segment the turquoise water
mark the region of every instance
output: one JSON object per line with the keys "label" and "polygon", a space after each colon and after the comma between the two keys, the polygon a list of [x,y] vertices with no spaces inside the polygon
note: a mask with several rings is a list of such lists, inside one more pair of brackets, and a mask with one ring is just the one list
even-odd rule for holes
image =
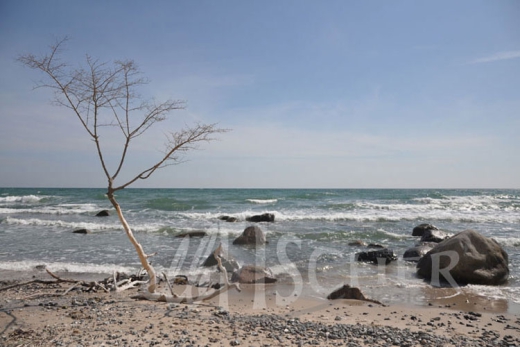
{"label": "turquoise water", "polygon": [[[399,257],[418,240],[410,235],[414,226],[428,222],[450,233],[473,229],[498,241],[509,254],[511,276],[508,284],[500,287],[470,286],[476,293],[514,303],[520,303],[520,190],[444,190],[422,189],[412,190],[390,189],[317,189],[128,189],[117,193],[117,198],[136,236],[148,253],[158,252],[152,262],[159,270],[203,275],[199,265],[220,241],[241,264],[255,263],[271,267],[281,280],[290,283],[312,284],[318,296],[343,283],[362,284],[376,298],[392,302],[420,300],[417,288],[424,289],[429,285],[414,276],[416,266],[400,259],[382,270],[376,266],[353,262],[353,255],[361,249],[347,245],[350,241],[361,240],[386,246],[394,250]],[[135,271],[139,268],[138,260],[115,215],[104,218],[94,217],[98,211],[112,208],[101,189],[84,189],[0,188],[0,269],[29,270],[40,264],[46,264],[55,271],[110,273],[114,270]],[[257,250],[231,245],[232,241],[251,223],[245,222],[245,217],[266,212],[275,214],[275,223],[259,223],[266,234],[270,244]],[[174,238],[177,233],[204,230],[210,237],[189,240]],[[217,218],[223,215],[239,218],[238,223],[226,223]],[[74,229],[87,228],[93,233],[87,235],[71,234]],[[398,295],[404,287],[416,294],[403,298]]]}

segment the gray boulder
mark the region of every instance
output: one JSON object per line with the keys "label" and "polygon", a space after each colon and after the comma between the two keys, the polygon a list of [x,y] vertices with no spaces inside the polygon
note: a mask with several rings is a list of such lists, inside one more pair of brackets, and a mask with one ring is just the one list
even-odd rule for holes
{"label": "gray boulder", "polygon": [[425,223],[426,224],[421,224],[415,227],[412,232],[412,236],[423,236],[424,232],[427,230],[437,230],[439,229],[435,226],[434,225]]}
{"label": "gray boulder", "polygon": [[262,245],[267,243],[265,235],[261,229],[257,226],[248,226],[243,232],[240,236],[233,241],[233,245]]}
{"label": "gray boulder", "polygon": [[260,283],[273,283],[277,281],[271,270],[268,268],[251,265],[245,265],[232,274],[231,282],[236,282],[249,284]]}
{"label": "gray boulder", "polygon": [[500,245],[494,240],[486,237],[473,230],[466,230],[440,243],[419,260],[417,267],[417,273],[419,277],[434,281],[447,281],[450,285],[455,285],[454,280],[458,285],[471,284],[498,285],[507,281],[509,275],[508,260],[508,255]]}

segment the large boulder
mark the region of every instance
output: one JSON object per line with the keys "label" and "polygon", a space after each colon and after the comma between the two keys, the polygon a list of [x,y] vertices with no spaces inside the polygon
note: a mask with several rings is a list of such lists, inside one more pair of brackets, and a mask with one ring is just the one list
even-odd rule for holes
{"label": "large boulder", "polygon": [[437,230],[439,229],[435,226],[431,224],[423,223],[425,224],[421,224],[415,227],[412,232],[412,236],[423,236],[424,232],[427,230]]}
{"label": "large boulder", "polygon": [[274,222],[275,218],[275,215],[270,213],[265,213],[261,215],[256,215],[249,217],[246,218],[247,221],[252,222]]}
{"label": "large boulder", "polygon": [[438,243],[443,241],[449,238],[451,236],[446,233],[446,232],[436,229],[426,229],[421,237],[420,242],[431,242]]}
{"label": "large boulder", "polygon": [[257,226],[248,226],[243,232],[240,236],[233,241],[233,245],[262,245],[267,243],[265,235],[261,229]]}
{"label": "large boulder", "polygon": [[494,240],[486,237],[473,230],[466,230],[440,243],[419,260],[417,267],[417,272],[418,276],[434,281],[440,280],[444,280],[455,286],[454,280],[458,285],[471,284],[497,285],[506,282],[509,275],[508,260],[508,255],[500,245]]}
{"label": "large boulder", "polygon": [[403,259],[407,261],[417,262],[425,255],[437,245],[434,243],[423,243],[416,246],[412,247],[408,249],[404,252]]}
{"label": "large boulder", "polygon": [[[237,261],[226,251],[221,248],[218,254],[221,259],[223,267],[229,272],[232,273],[237,270],[238,270],[240,266],[239,265]],[[202,266],[204,267],[208,267],[217,266],[218,264],[217,260],[213,251],[210,255],[209,255],[203,263]]]}
{"label": "large boulder", "polygon": [[392,261],[397,260],[397,257],[393,251],[389,249],[382,249],[378,250],[363,252],[356,253],[355,257],[357,261],[361,262],[365,262],[372,263],[377,265],[381,264],[388,265]]}
{"label": "large boulder", "polygon": [[236,282],[249,284],[260,283],[273,283],[277,281],[271,270],[268,268],[251,265],[245,265],[238,270],[233,273],[231,280],[231,282]]}

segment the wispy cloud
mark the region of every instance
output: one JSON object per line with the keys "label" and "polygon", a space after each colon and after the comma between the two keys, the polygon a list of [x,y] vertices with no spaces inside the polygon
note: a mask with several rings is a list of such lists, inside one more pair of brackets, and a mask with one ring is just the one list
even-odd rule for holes
{"label": "wispy cloud", "polygon": [[473,60],[469,62],[471,64],[475,64],[492,62],[504,60],[508,60],[513,59],[520,58],[520,50],[516,51],[508,51],[500,52],[487,56]]}

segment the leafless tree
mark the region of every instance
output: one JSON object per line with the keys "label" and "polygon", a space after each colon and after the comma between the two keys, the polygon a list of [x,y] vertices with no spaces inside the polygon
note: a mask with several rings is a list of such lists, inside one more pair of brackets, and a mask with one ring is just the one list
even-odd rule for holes
{"label": "leafless tree", "polygon": [[[29,54],[21,55],[18,59],[24,66],[44,72],[45,80],[37,84],[35,88],[44,87],[54,90],[54,103],[66,108],[75,114],[95,145],[102,169],[108,181],[107,197],[115,209],[127,236],[135,248],[143,267],[149,275],[149,280],[145,298],[165,300],[165,296],[157,292],[157,274],[148,260],[149,256],[135,237],[115,197],[115,192],[125,188],[139,180],[145,180],[160,168],[179,162],[184,152],[197,148],[200,143],[214,140],[213,135],[228,131],[213,124],[196,124],[168,134],[165,151],[152,166],[146,168],[122,183],[117,183],[128,155],[130,143],[158,122],[164,121],[173,110],[185,109],[185,102],[177,100],[170,100],[160,103],[150,100],[143,100],[137,90],[148,82],[141,74],[133,60],[118,60],[111,63],[101,62],[86,54],[86,65],[76,69],[61,61],[60,54],[68,38],[64,38],[51,46],[48,54],[40,56]],[[113,126],[120,130],[123,140],[119,156],[114,163],[109,163],[102,144],[101,129],[107,126]],[[166,301],[181,301],[186,299],[176,298],[173,291]],[[226,290],[233,286],[228,283],[226,277],[226,284],[221,291]],[[206,296],[213,297],[215,293]],[[206,299],[203,295],[200,300]]]}

